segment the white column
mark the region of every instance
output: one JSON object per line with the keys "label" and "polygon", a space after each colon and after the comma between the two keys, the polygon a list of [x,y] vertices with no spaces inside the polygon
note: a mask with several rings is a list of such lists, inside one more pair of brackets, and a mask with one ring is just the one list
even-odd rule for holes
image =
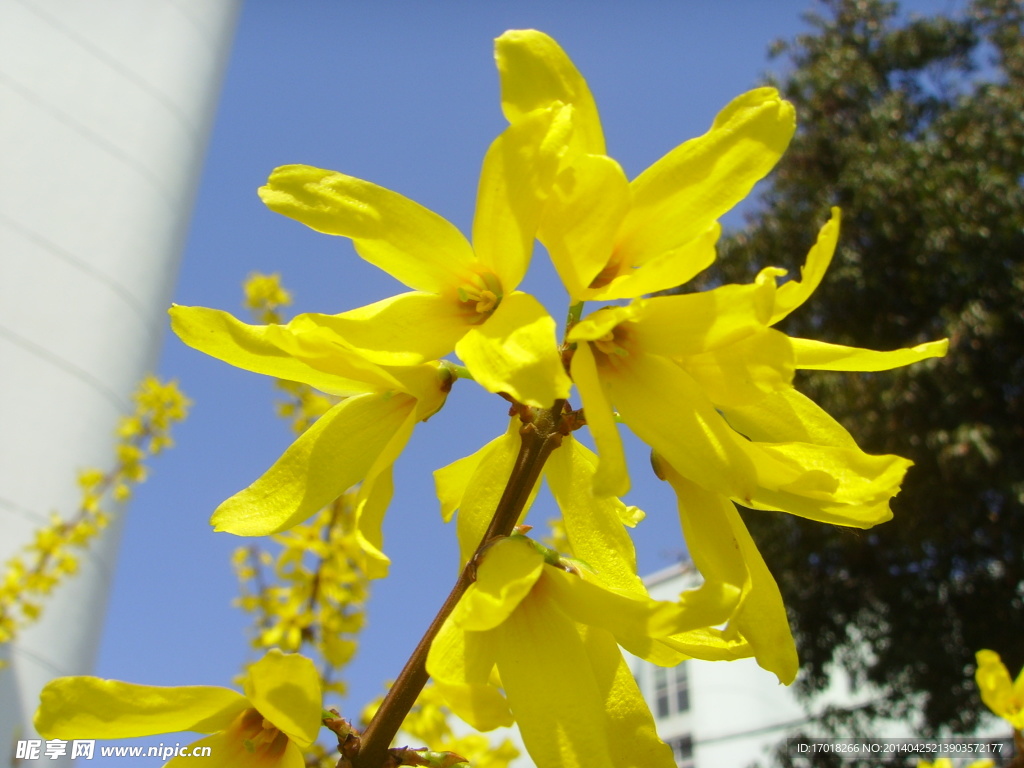
{"label": "white column", "polygon": [[[109,468],[116,420],[131,409],[129,397],[140,377],[154,365],[241,0],[0,0],[0,563],[8,561],[53,511],[69,516],[78,503],[77,472],[84,467]],[[16,739],[32,738],[31,720],[42,684],[56,675],[88,673],[93,665],[116,555],[117,525],[81,559],[81,571],[45,603],[43,619],[0,652],[10,665],[0,672],[0,763],[6,764]]]}

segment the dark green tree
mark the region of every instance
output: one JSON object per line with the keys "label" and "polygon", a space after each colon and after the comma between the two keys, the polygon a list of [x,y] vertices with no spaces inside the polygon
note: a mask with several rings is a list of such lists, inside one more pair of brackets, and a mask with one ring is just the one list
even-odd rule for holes
{"label": "dark green tree", "polygon": [[831,205],[843,208],[840,244],[833,266],[813,298],[782,327],[789,335],[886,350],[946,336],[952,340],[948,357],[889,373],[802,375],[797,385],[846,425],[867,452],[907,455],[916,462],[894,504],[894,520],[864,532],[806,523],[792,516],[744,512],[790,609],[808,692],[822,688],[835,664],[886,692],[871,713],[886,716],[921,712],[925,732],[945,726],[962,733],[983,709],[973,684],[974,652],[984,647],[999,651],[1014,674],[1024,662],[1024,88],[1023,0],[974,0],[952,16],[902,17],[895,4],[873,0],[825,0],[810,18],[812,31],[777,47],[792,65],[779,87],[797,108],[799,131],[746,227],[725,240],[713,281],[747,281],[762,265],[784,265],[795,275]]}

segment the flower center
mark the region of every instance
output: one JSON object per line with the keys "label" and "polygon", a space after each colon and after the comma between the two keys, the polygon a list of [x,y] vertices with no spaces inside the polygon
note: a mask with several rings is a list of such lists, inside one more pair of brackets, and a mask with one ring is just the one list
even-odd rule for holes
{"label": "flower center", "polygon": [[458,288],[458,299],[469,324],[482,324],[499,306],[503,297],[501,284],[497,276],[489,272],[479,274],[476,281],[464,284]]}
{"label": "flower center", "polygon": [[590,342],[591,347],[598,365],[618,367],[623,364],[629,356],[630,334],[626,323],[620,323],[604,335]]}
{"label": "flower center", "polygon": [[258,711],[254,708],[248,708],[238,717],[229,730],[241,743],[246,752],[262,759],[274,759],[283,754],[288,742],[288,737]]}

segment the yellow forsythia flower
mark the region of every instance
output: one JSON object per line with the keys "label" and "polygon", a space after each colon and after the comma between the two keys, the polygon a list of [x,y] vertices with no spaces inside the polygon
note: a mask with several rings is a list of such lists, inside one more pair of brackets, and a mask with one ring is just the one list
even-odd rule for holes
{"label": "yellow forsythia flower", "polygon": [[[679,603],[661,602],[611,589],[587,575],[566,570],[565,563],[522,535],[512,535],[488,548],[478,569],[477,576],[443,626],[428,652],[427,669],[453,711],[480,731],[516,722],[531,756],[539,768],[581,765],[651,768],[674,766],[670,749],[658,739],[652,717],[618,646],[655,663],[677,663],[683,658],[671,649],[670,637],[723,622],[735,604],[735,595],[703,589],[682,595]],[[497,685],[492,670],[501,678]]]}
{"label": "yellow forsythia flower", "polygon": [[839,210],[823,227],[798,280],[777,284],[784,271],[769,266],[749,285],[726,285],[706,292],[642,298],[688,281],[714,261],[719,217],[739,202],[782,156],[795,130],[794,109],[772,88],[759,88],[737,97],[721,111],[706,134],[679,145],[631,181],[606,153],[598,111],[584,78],[554,40],[538,31],[507,31],[496,43],[504,112],[512,125],[539,107],[572,104],[573,132],[566,159],[545,205],[539,233],[573,301],[631,299],[629,304],[601,308],[571,326],[566,337],[573,345],[570,367],[599,456],[594,486],[601,495],[622,495],[630,483],[617,422],[622,421],[655,451],[659,472],[676,488],[687,545],[706,580],[742,591],[741,605],[717,640],[722,659],[751,654],[788,684],[797,672],[796,652],[776,585],[732,504],[785,512],[828,523],[866,528],[891,518],[889,504],[911,462],[896,456],[868,456],[839,424],[792,388],[795,370],[880,371],[943,355],[948,345],[945,340],[887,353],[790,338],[772,327],[810,297],[831,261],[839,233]]}
{"label": "yellow forsythia flower", "polygon": [[379,366],[350,348],[332,327],[328,316],[300,315],[285,325],[248,326],[225,312],[206,308],[174,306],[170,311],[173,329],[188,345],[240,368],[304,384],[343,398],[305,431],[261,478],[217,507],[211,520],[216,530],[249,536],[266,535],[284,530],[302,522],[356,484],[362,483],[359,504],[374,512],[363,517],[365,537],[378,546],[380,517],[390,495],[390,468],[411,435],[414,425],[438,412],[445,400],[451,379],[437,362],[405,366]]}
{"label": "yellow forsythia flower", "polygon": [[1024,729],[1024,669],[1013,682],[998,653],[990,650],[981,650],[976,653],[977,668],[975,677],[983,701],[991,711],[1011,724],[1017,730]]}
{"label": "yellow forsythia flower", "polygon": [[[127,738],[185,731],[213,734],[190,745],[191,753],[208,746],[211,750],[206,764],[247,768],[299,768],[305,764],[301,753],[315,741],[320,727],[322,707],[319,677],[313,663],[305,657],[272,650],[250,668],[244,683],[244,695],[228,688],[205,686],[165,687],[146,686],[90,677],[64,677],[49,682],[41,693],[41,703],[35,717],[35,728],[46,739],[92,739]],[[194,757],[177,756],[165,765],[175,768],[197,763]]]}
{"label": "yellow forsythia flower", "polygon": [[717,219],[746,196],[754,184],[770,171],[785,150],[795,130],[794,108],[770,88],[757,89],[737,98],[718,115],[709,133],[678,146],[630,182],[617,162],[606,155],[601,121],[587,83],[556,41],[536,30],[510,30],[497,39],[495,52],[501,79],[503,112],[513,126],[536,109],[555,104],[573,105],[573,131],[567,168],[557,178],[543,216],[539,233],[573,301],[630,298],[677,286],[691,278],[714,260],[714,245],[720,230]]}
{"label": "yellow forsythia flower", "polygon": [[266,274],[254,273],[249,275],[244,284],[245,302],[245,307],[258,315],[263,322],[278,322],[277,308],[288,306],[292,303],[292,296],[281,284],[280,273]]}
{"label": "yellow forsythia flower", "polygon": [[316,316],[316,322],[335,330],[348,344],[379,364],[406,365],[443,357],[454,350],[483,387],[492,392],[504,392],[523,403],[545,408],[569,393],[570,385],[557,349],[554,320],[533,296],[516,290],[527,269],[541,212],[564,155],[571,130],[571,108],[552,102],[521,117],[495,140],[485,157],[481,173],[471,245],[449,221],[397,193],[344,174],[303,165],[277,167],[259,193],[267,206],[320,232],[351,238],[358,254],[415,290],[335,316]]}

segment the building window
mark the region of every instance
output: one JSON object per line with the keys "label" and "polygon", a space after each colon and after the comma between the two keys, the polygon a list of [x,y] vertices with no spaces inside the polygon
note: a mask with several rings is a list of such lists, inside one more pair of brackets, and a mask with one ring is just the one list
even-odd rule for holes
{"label": "building window", "polygon": [[667,743],[672,750],[674,759],[678,768],[693,768],[694,764],[693,757],[693,741],[690,735],[676,737],[668,740]]}
{"label": "building window", "polygon": [[660,720],[674,714],[685,712],[689,709],[689,698],[688,683],[685,664],[672,668],[654,667],[654,694],[656,715]]}

